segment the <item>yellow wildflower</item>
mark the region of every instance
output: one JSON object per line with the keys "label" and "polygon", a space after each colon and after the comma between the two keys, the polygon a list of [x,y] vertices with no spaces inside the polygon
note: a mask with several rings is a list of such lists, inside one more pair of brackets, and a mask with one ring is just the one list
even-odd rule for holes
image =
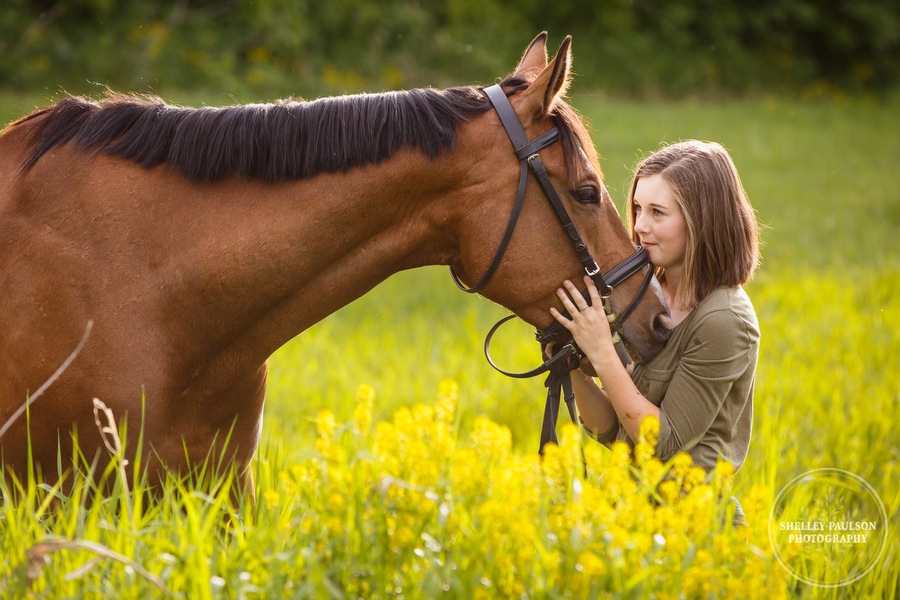
{"label": "yellow wildflower", "polygon": [[560,444],[565,468],[570,479],[577,473],[583,472],[584,466],[584,457],[582,451],[582,439],[580,430],[578,426],[572,423],[566,423],[561,427]]}
{"label": "yellow wildflower", "polygon": [[716,465],[713,471],[713,486],[722,494],[729,494],[732,488],[735,470],[733,464],[726,460],[719,460]]}
{"label": "yellow wildflower", "polygon": [[263,498],[267,509],[271,510],[280,507],[280,495],[277,490],[273,489],[266,489],[263,494]]}
{"label": "yellow wildflower", "polygon": [[[590,579],[599,578],[605,576],[608,570],[604,561],[594,553],[590,552],[581,552],[578,557],[576,568],[578,570]],[[581,567],[580,571],[577,566]]]}
{"label": "yellow wildflower", "polygon": [[630,448],[625,442],[617,441],[611,445],[612,452],[606,468],[601,475],[601,484],[611,498],[623,499],[631,497],[636,490],[637,486],[635,481],[629,470],[631,462]]}
{"label": "yellow wildflower", "polygon": [[612,455],[609,462],[611,467],[612,466],[628,467],[631,463],[631,453],[628,444],[623,441],[617,440],[611,446]]}
{"label": "yellow wildflower", "polygon": [[291,495],[297,493],[298,489],[297,484],[292,475],[292,473],[286,470],[283,470],[278,473],[279,484],[286,494]]}
{"label": "yellow wildflower", "polygon": [[543,472],[548,482],[552,482],[556,488],[563,488],[568,480],[566,468],[564,462],[563,451],[557,444],[549,443],[543,447],[543,452],[541,466]]}
{"label": "yellow wildflower", "polygon": [[641,443],[645,443],[655,448],[660,429],[660,424],[659,419],[651,415],[647,415],[642,421],[639,427],[639,436],[638,441]]}
{"label": "yellow wildflower", "polygon": [[502,461],[508,457],[512,448],[512,437],[510,429],[497,424],[485,417],[481,416],[476,418],[469,437],[472,443],[473,448],[484,461],[489,463]]}
{"label": "yellow wildflower", "polygon": [[375,389],[370,385],[363,384],[358,387],[357,392],[357,403],[354,409],[353,416],[353,424],[354,432],[363,436],[368,435],[371,428],[373,411],[375,398]]}
{"label": "yellow wildflower", "polygon": [[706,471],[701,467],[696,466],[689,468],[684,480],[684,487],[686,491],[689,491],[695,487],[704,483],[706,479],[707,475]]}
{"label": "yellow wildflower", "polygon": [[319,412],[316,419],[316,426],[318,437],[315,444],[318,451],[322,458],[332,461],[338,461],[342,454],[342,450],[336,442],[335,438],[337,430],[337,425],[335,416],[332,411],[326,409]]}
{"label": "yellow wildflower", "polygon": [[676,501],[680,493],[680,486],[673,480],[669,479],[660,483],[658,487],[658,491],[661,498],[666,504],[671,504]]}
{"label": "yellow wildflower", "polygon": [[649,457],[641,466],[641,475],[645,484],[652,488],[658,484],[666,474],[666,470],[664,465],[657,457]]}
{"label": "yellow wildflower", "polygon": [[436,415],[438,419],[448,424],[452,423],[459,398],[459,386],[457,382],[451,379],[445,379],[440,382],[438,390],[438,404],[436,408]]}
{"label": "yellow wildflower", "polygon": [[671,458],[671,475],[677,478],[681,477],[682,478],[686,476],[689,470],[693,465],[693,459],[687,452],[679,451]]}
{"label": "yellow wildflower", "polygon": [[474,498],[488,491],[487,487],[488,481],[483,459],[475,448],[459,448],[452,454],[450,468],[450,484],[457,500]]}
{"label": "yellow wildflower", "polygon": [[337,428],[335,415],[331,410],[325,409],[317,413],[316,423],[316,427],[319,438],[330,441],[332,438]]}

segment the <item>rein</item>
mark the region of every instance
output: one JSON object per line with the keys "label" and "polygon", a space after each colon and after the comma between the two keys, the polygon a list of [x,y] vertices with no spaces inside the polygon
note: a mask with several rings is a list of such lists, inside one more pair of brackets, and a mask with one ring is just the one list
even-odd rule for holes
{"label": "rein", "polygon": [[[571,241],[586,273],[592,280],[600,293],[604,309],[614,329],[614,340],[619,356],[627,360],[628,354],[622,345],[618,329],[634,309],[649,287],[653,274],[652,268],[648,268],[640,289],[626,309],[618,315],[613,314],[609,299],[613,289],[649,264],[649,256],[642,247],[615,267],[604,277],[599,266],[588,249],[552,183],[540,159],[539,151],[558,141],[559,131],[556,126],[530,141],[506,94],[498,84],[483,89],[495,109],[508,135],[520,164],[520,174],[516,198],[506,229],[492,261],[479,281],[471,287],[466,287],[451,267],[451,276],[458,288],[467,293],[479,292],[485,288],[501,263],[516,226],[524,202],[529,170],[533,175]],[[558,444],[556,426],[561,399],[565,400],[572,422],[578,423],[570,372],[579,367],[583,354],[572,339],[539,366],[524,372],[509,372],[498,367],[490,356],[490,342],[500,326],[516,316],[511,314],[497,322],[487,334],[484,345],[484,353],[490,365],[504,375],[515,378],[530,378],[546,372],[545,386],[548,390],[543,418],[539,452],[548,443]],[[561,324],[555,322],[548,327],[535,333],[543,357],[547,345],[562,340],[568,332]],[[583,292],[585,299],[590,305],[589,292]]]}

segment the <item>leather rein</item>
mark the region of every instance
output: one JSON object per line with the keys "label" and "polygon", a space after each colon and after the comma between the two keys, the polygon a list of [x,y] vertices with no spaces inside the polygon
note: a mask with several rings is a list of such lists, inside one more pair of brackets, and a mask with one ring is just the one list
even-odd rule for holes
{"label": "leather rein", "polygon": [[[637,305],[649,287],[654,271],[648,267],[640,289],[625,310],[618,315],[613,314],[609,299],[614,288],[650,264],[647,252],[642,247],[604,275],[580,235],[540,160],[539,151],[560,140],[557,126],[530,141],[506,94],[499,84],[483,89],[503,124],[520,164],[520,174],[516,199],[505,232],[492,261],[479,281],[471,287],[466,287],[451,267],[451,275],[458,288],[467,293],[477,293],[485,288],[499,266],[514,232],[524,202],[529,170],[533,175],[571,241],[587,274],[593,281],[600,293],[605,311],[614,330],[614,341],[620,357],[628,361],[628,352],[624,349],[618,330]],[[487,334],[484,345],[485,356],[492,367],[504,375],[515,378],[528,378],[549,372],[545,382],[548,392],[543,419],[540,444],[541,454],[546,443],[557,444],[556,427],[562,392],[572,421],[578,423],[570,372],[578,368],[583,356],[572,338],[536,368],[523,372],[512,372],[501,369],[492,360],[489,349],[492,338],[500,326],[516,316],[510,315],[497,322]],[[569,332],[560,324],[555,322],[548,327],[535,333],[536,338],[540,343],[543,357],[547,345],[565,339]],[[585,299],[590,305],[589,293],[583,292]]]}

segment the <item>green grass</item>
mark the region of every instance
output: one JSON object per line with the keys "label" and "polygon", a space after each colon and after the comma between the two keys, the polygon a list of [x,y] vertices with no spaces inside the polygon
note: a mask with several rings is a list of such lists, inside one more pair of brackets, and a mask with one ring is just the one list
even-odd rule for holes
{"label": "green grass", "polygon": [[[890,514],[890,543],[880,565],[853,586],[828,591],[781,579],[766,547],[773,597],[780,591],[800,597],[897,597],[900,584],[900,432],[895,425],[900,421],[900,260],[895,234],[900,230],[900,121],[900,98],[878,101],[857,99],[810,103],[773,99],[710,104],[627,102],[584,95],[574,101],[593,126],[609,188],[621,208],[634,162],[663,143],[685,138],[714,139],[730,149],[764,227],[764,266],[747,289],[759,314],[763,336],[755,403],[754,435],[748,460],[735,478],[735,493],[743,498],[760,492],[770,508],[776,493],[798,474],[824,466],[845,469],[865,479],[878,493]],[[452,582],[449,598],[487,590],[446,573],[449,548],[459,572],[476,578],[472,564],[495,559],[487,547],[491,522],[472,520],[470,542],[437,539],[443,564],[405,561],[424,542],[417,536],[404,551],[377,543],[387,530],[356,535],[368,506],[385,509],[383,496],[358,486],[374,446],[354,441],[345,427],[343,473],[355,473],[349,495],[356,499],[341,511],[325,506],[347,481],[332,480],[317,497],[287,494],[284,478],[322,460],[316,441],[318,412],[331,409],[338,423],[353,423],[360,384],[375,389],[374,420],[387,422],[415,403],[434,404],[442,380],[458,383],[457,431],[462,446],[480,414],[510,429],[513,454],[525,461],[536,449],[544,390],[540,380],[509,380],[491,370],[480,353],[484,332],[505,311],[485,300],[458,293],[445,269],[428,268],[396,275],[363,298],[307,330],[273,356],[259,469],[259,508],[240,507],[229,537],[216,532],[224,526],[222,493],[199,491],[174,480],[166,502],[136,503],[137,516],[126,514],[121,494],[87,508],[70,495],[30,488],[31,501],[0,505],[0,595],[26,596],[26,552],[48,537],[97,541],[160,578],[177,597],[346,596],[359,581],[379,582],[374,594],[386,596],[393,576],[408,597],[434,597],[446,580]],[[134,588],[134,597],[156,597],[158,589],[133,566],[110,558],[92,562],[97,552],[82,548],[35,554],[33,593],[39,597],[91,597]],[[527,326],[506,332],[497,342],[497,359],[516,367],[538,362],[538,351]],[[689,566],[702,564],[696,557],[663,573],[647,565],[663,592],[687,588]],[[0,118],[8,120],[42,102],[40,95],[0,95]],[[306,517],[332,518],[340,514],[340,540],[324,530],[318,536],[300,527]],[[598,576],[596,580],[628,597],[643,597],[649,588]],[[545,595],[568,589],[547,570]],[[549,559],[534,548],[535,570]],[[734,574],[749,574],[749,565],[735,563]],[[698,552],[712,550],[714,542],[698,541]],[[547,518],[544,504],[532,517]],[[421,570],[418,580],[403,567]],[[568,539],[557,550],[571,551]],[[484,494],[505,492],[499,485]],[[207,96],[209,104],[228,102]]]}

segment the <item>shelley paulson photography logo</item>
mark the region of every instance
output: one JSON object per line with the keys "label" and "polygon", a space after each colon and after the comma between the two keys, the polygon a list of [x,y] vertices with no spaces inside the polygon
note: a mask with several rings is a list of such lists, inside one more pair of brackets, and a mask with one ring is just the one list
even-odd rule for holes
{"label": "shelley paulson photography logo", "polygon": [[885,506],[871,485],[855,474],[838,469],[826,468],[807,472],[788,483],[775,500],[769,520],[769,538],[776,557],[781,565],[794,577],[810,585],[831,588],[847,585],[862,578],[878,563],[886,548],[888,537],[888,518]]}

